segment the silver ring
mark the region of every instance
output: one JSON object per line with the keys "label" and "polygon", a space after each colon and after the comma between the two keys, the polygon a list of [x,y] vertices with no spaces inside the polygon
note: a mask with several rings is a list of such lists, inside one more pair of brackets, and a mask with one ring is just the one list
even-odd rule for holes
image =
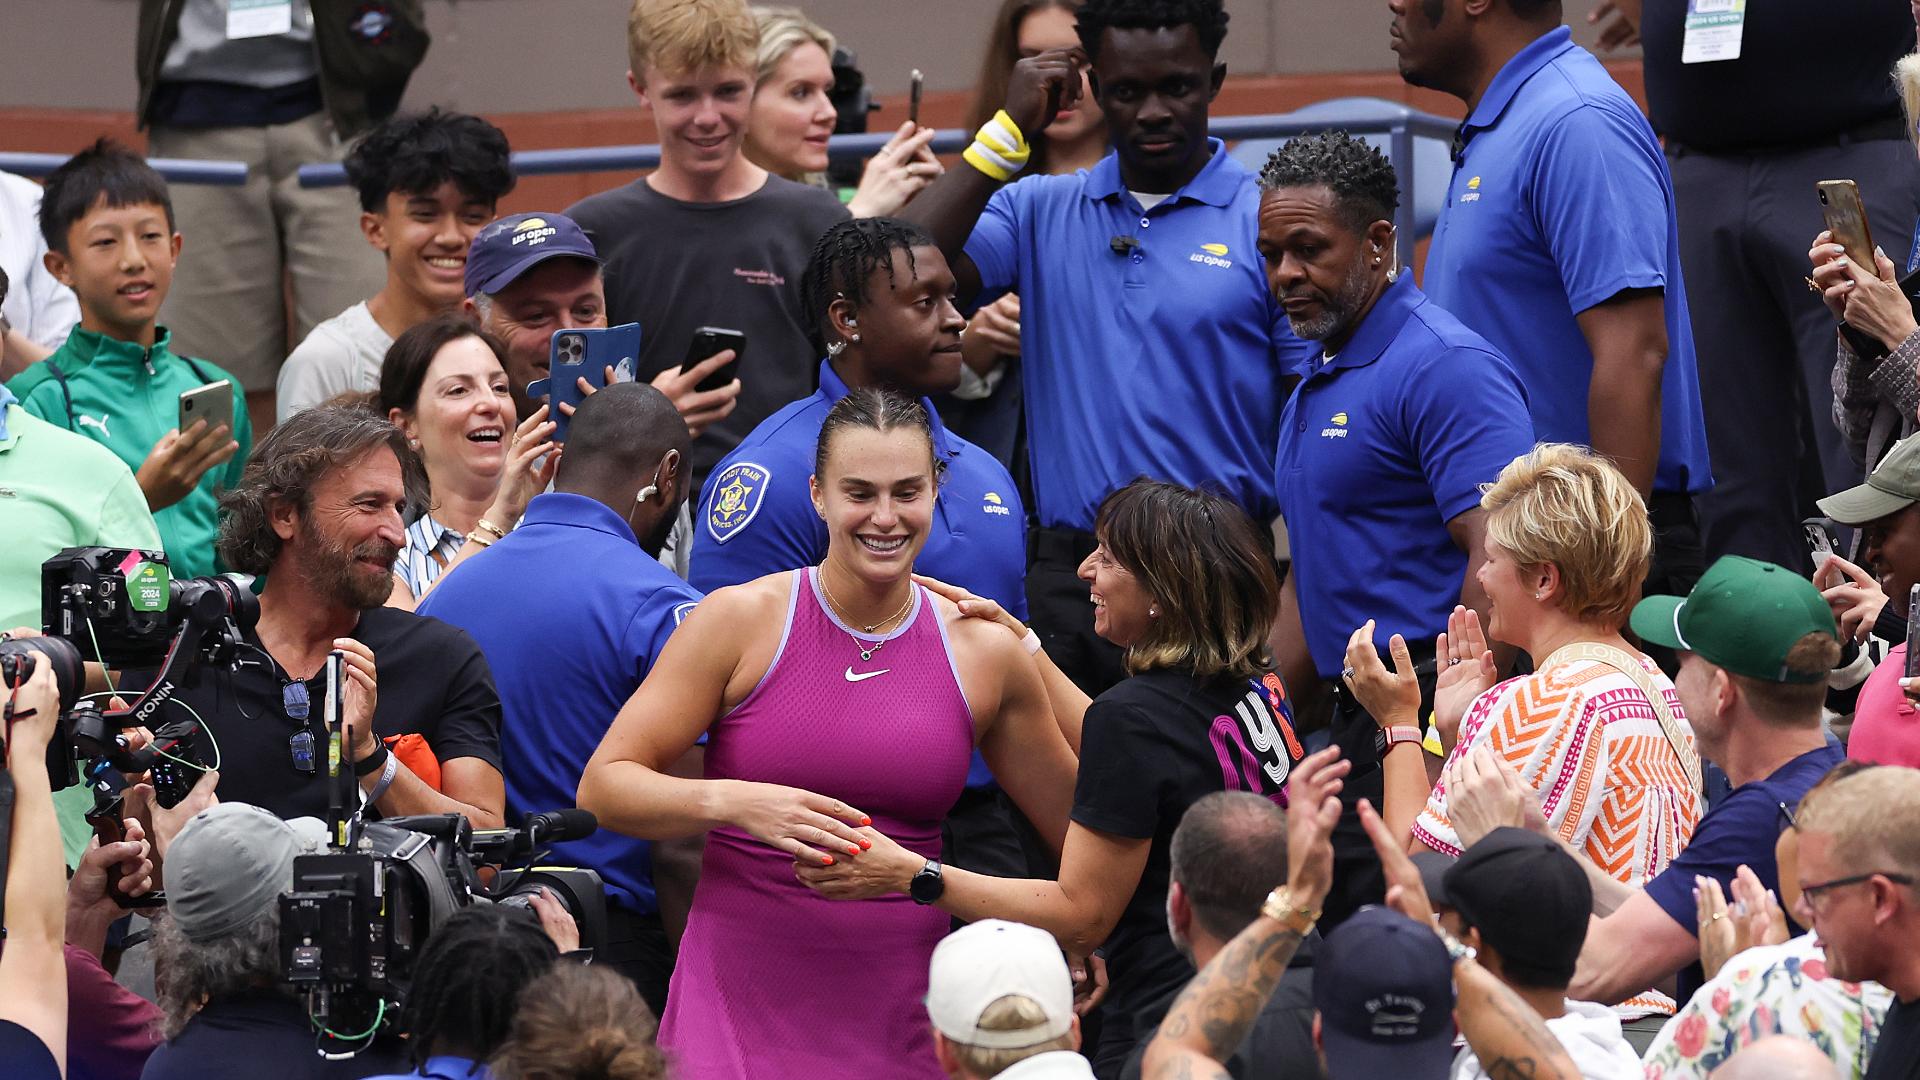
{"label": "silver ring", "polygon": [[1462,662],[1459,658],[1448,658],[1448,666],[1453,666]]}
{"label": "silver ring", "polygon": [[1344,667],[1341,673],[1342,680],[1351,680],[1355,675],[1355,670],[1351,667]]}

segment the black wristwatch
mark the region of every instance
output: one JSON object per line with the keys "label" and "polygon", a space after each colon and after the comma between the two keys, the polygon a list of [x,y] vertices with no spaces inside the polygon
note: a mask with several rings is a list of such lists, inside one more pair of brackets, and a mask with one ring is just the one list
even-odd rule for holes
{"label": "black wristwatch", "polygon": [[933,904],[940,899],[944,891],[944,885],[941,862],[929,859],[910,881],[909,894],[915,903],[923,906]]}
{"label": "black wristwatch", "polygon": [[390,751],[383,741],[377,745],[376,750],[354,762],[352,770],[357,777],[365,777],[383,769]]}

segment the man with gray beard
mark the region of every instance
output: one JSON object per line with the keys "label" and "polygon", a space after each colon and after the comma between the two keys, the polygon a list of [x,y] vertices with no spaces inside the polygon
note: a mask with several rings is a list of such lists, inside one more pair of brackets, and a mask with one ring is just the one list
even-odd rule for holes
{"label": "man with gray beard", "polygon": [[1350,809],[1362,797],[1379,804],[1385,753],[1420,753],[1421,731],[1378,726],[1343,682],[1344,655],[1356,628],[1373,619],[1372,637],[1381,647],[1401,637],[1421,678],[1424,717],[1431,706],[1434,642],[1458,604],[1485,614],[1488,606],[1480,575],[1517,569],[1488,566],[1480,487],[1534,444],[1525,391],[1505,356],[1423,295],[1407,274],[1394,274],[1392,215],[1400,194],[1393,168],[1378,151],[1342,132],[1296,138],[1272,154],[1260,177],[1259,244],[1270,289],[1297,335],[1321,347],[1284,409],[1276,465],[1277,489],[1293,558],[1272,640],[1277,664],[1300,716],[1324,717],[1323,690],[1332,687],[1332,737],[1353,765],[1341,797],[1349,809],[1334,835],[1335,878],[1321,925],[1328,930],[1363,903],[1381,903],[1383,884],[1373,850]]}
{"label": "man with gray beard", "polygon": [[[402,514],[420,466],[404,437],[386,419],[358,406],[325,405],[297,412],[258,443],[237,486],[222,497],[218,545],[226,566],[265,578],[256,625],[243,626],[238,661],[231,670],[209,665],[174,696],[202,720],[191,744],[196,761],[217,767],[219,799],[256,805],[283,819],[328,814],[325,661],[334,650],[343,654],[341,714],[349,736],[342,751],[374,816],[462,813],[476,829],[500,827],[505,803],[499,740],[501,705],[486,661],[471,635],[439,620],[383,606],[394,562],[404,540]],[[128,687],[145,687],[152,679],[129,674]]]}

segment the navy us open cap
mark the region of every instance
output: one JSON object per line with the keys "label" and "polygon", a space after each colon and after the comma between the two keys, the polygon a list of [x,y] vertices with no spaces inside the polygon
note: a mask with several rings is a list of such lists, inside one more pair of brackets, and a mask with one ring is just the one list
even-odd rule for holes
{"label": "navy us open cap", "polygon": [[536,265],[557,257],[583,258],[598,265],[600,261],[592,242],[571,218],[559,213],[526,213],[499,218],[483,228],[470,245],[466,266],[464,283],[466,296],[498,293]]}

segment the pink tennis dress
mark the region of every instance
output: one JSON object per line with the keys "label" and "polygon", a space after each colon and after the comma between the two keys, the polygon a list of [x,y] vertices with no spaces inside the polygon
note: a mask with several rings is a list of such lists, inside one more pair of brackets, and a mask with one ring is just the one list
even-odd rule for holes
{"label": "pink tennis dress", "polygon": [[[899,895],[860,901],[828,901],[795,880],[790,856],[730,827],[711,831],[659,1034],[679,1080],[790,1080],[939,1078],[923,1001],[931,952],[950,926],[946,914]],[[973,742],[973,725],[936,603],[917,585],[907,621],[886,638],[854,633],[829,612],[812,568],[794,572],[785,631],[769,670],[750,695],[709,729],[705,777],[785,784],[837,798],[871,816],[875,827],[917,854],[938,857],[941,823],[963,789]],[[864,662],[857,642],[885,642]]]}

